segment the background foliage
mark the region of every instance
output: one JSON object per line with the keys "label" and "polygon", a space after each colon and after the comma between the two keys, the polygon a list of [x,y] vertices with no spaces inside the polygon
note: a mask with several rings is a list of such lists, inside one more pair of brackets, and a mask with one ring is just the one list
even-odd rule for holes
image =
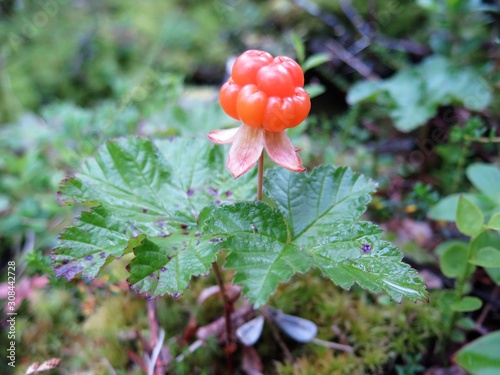
{"label": "background foliage", "polygon": [[[131,276],[125,268],[133,256],[108,246],[106,256],[124,255],[117,263],[95,262],[100,253],[82,251],[79,258],[65,251],[64,240],[73,240],[78,232],[65,231],[54,256],[56,264],[70,266],[56,269],[60,275],[71,276],[71,266],[79,265],[92,254],[92,261],[84,266],[93,284],[78,278],[69,283],[57,277],[50,264],[57,234],[72,223],[73,214],[81,215],[73,227],[92,232],[94,220],[107,220],[105,204],[83,212],[55,201],[60,181],[67,176],[62,203],[85,202],[92,207],[99,190],[76,195],[77,183],[93,164],[81,165],[87,158],[121,151],[105,140],[137,134],[158,137],[156,144],[169,164],[182,162],[180,148],[164,147],[174,135],[188,136],[211,157],[222,161],[225,154],[204,143],[207,131],[235,125],[218,107],[216,90],[225,77],[227,58],[251,47],[296,57],[307,69],[306,80],[313,98],[313,112],[305,124],[289,132],[309,170],[321,163],[347,166],[372,178],[379,188],[365,215],[388,231],[384,239],[395,240],[404,251],[405,260],[420,271],[431,290],[428,304],[395,303],[383,296],[369,295],[354,285],[348,294],[329,284],[315,271],[293,277],[287,285],[280,285],[268,304],[313,321],[320,327],[319,338],[353,346],[354,354],[348,355],[313,344],[299,345],[287,341],[297,362],[287,363],[267,328],[257,348],[268,372],[284,374],[323,373],[387,373],[412,374],[458,364],[472,373],[481,373],[488,363],[470,369],[468,362],[499,336],[485,336],[453,356],[462,345],[498,328],[498,267],[482,267],[486,254],[492,260],[499,249],[498,232],[493,217],[499,211],[498,182],[499,105],[498,4],[489,0],[273,1],[220,0],[159,2],[155,1],[105,0],[31,2],[12,0],[0,2],[0,269],[10,260],[17,260],[20,303],[18,324],[18,373],[22,374],[30,363],[60,356],[67,372],[142,373],[129,354],[145,352],[138,337],[148,331],[145,302],[120,281]],[[171,338],[170,351],[174,356],[183,352],[185,343],[174,334],[183,331],[192,316],[202,325],[218,317],[222,306],[215,300],[200,306],[195,299],[201,291],[216,281],[200,276],[180,299],[160,298],[160,322]],[[198,351],[177,366],[174,373],[217,373],[225,366],[215,341],[204,351]],[[253,195],[243,179],[234,184],[220,164],[217,173],[199,172],[195,177],[246,197]],[[460,195],[469,200],[485,220],[480,234],[467,230],[455,215]],[[145,201],[122,212],[128,218],[134,215],[138,228],[160,234],[154,222],[155,203]],[[450,307],[462,282],[461,296],[480,299],[484,310],[457,313]],[[145,277],[151,270],[141,270],[131,281],[138,289],[154,295],[160,286]],[[175,215],[171,225],[186,225],[190,235],[197,231],[195,218]],[[140,238],[133,245],[124,237],[122,242],[136,249],[135,268],[141,268],[140,246],[157,246]],[[200,205],[221,198],[200,187]],[[184,178],[164,188],[187,191]],[[238,258],[228,258],[228,267],[238,267]],[[277,192],[268,193],[279,204]]]}

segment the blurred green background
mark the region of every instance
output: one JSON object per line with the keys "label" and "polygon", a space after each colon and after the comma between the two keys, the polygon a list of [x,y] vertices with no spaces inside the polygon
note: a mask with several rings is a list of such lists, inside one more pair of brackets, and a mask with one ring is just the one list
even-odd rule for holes
{"label": "blurred green background", "polygon": [[[144,351],[137,334],[147,330],[144,299],[131,294],[121,282],[127,273],[116,263],[95,283],[57,281],[50,266],[50,249],[55,246],[57,234],[71,221],[73,210],[56,204],[59,181],[72,172],[108,138],[132,134],[166,137],[176,135],[199,136],[234,123],[218,106],[217,90],[227,77],[226,61],[251,47],[296,58],[306,71],[306,82],[313,101],[312,113],[306,123],[290,132],[309,169],[320,163],[347,165],[376,179],[380,186],[369,213],[371,219],[384,223],[412,263],[435,269],[436,255],[431,251],[439,242],[457,235],[447,224],[426,221],[428,210],[443,196],[472,189],[464,171],[474,160],[498,165],[498,149],[500,101],[499,6],[496,1],[464,0],[249,1],[245,0],[182,1],[78,0],[1,0],[0,9],[0,253],[2,276],[8,260],[17,260],[19,295],[25,300],[18,306],[17,334],[18,348],[16,373],[23,374],[29,364],[54,357],[63,358],[60,373],[132,374],[142,372],[130,354]],[[396,305],[382,297],[370,296],[356,289],[349,295],[321,282],[319,274],[284,285],[272,303],[285,311],[313,319],[321,328],[322,339],[343,340],[357,349],[352,356],[311,345],[293,347],[296,364],[284,364],[283,354],[273,347],[270,333],[259,349],[269,373],[292,374],[417,373],[440,361],[430,343],[442,341],[447,309],[434,297],[429,305]],[[216,302],[206,310],[196,305],[196,295],[214,280],[201,278],[181,300],[161,299],[160,319],[170,338],[183,331],[190,314],[207,323],[221,311]],[[173,373],[183,374],[215,374],[223,368],[223,359],[215,344],[186,359]],[[411,234],[402,234],[403,220],[411,220]],[[171,352],[179,354],[183,347],[173,339]],[[416,222],[425,226],[423,241],[418,236]],[[2,360],[0,373],[11,371]],[[2,349],[7,335],[1,334]]]}

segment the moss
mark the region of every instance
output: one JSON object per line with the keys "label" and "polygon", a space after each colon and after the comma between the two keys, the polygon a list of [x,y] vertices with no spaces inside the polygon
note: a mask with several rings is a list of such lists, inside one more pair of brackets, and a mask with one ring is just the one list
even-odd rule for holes
{"label": "moss", "polygon": [[[322,278],[318,272],[298,277],[290,284],[281,287],[272,304],[288,313],[312,320],[319,326],[318,338],[352,346],[354,350],[353,354],[328,350],[313,343],[293,347],[293,357],[300,358],[293,364],[281,364],[274,366],[279,374],[307,374],[311,373],[352,374],[377,373],[393,367],[402,358],[409,355],[414,356],[424,352],[428,341],[434,337],[435,332],[437,307],[427,304],[416,304],[409,302],[398,304],[382,296],[372,296],[354,286],[350,292],[346,292]],[[259,350],[265,358],[266,352]]]}

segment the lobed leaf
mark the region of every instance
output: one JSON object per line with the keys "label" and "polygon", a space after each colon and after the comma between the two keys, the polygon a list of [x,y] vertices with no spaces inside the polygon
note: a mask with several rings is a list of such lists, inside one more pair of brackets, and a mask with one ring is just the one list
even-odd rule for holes
{"label": "lobed leaf", "polygon": [[370,254],[360,254],[356,257],[339,262],[318,258],[316,264],[323,272],[327,276],[338,285],[345,289],[349,289],[355,282],[362,287],[374,293],[378,293],[385,292],[393,299],[399,302],[404,297],[408,298],[413,301],[426,298],[425,286],[415,270],[405,263],[401,262],[402,256],[401,252],[393,245],[384,241],[378,241],[374,246]]}
{"label": "lobed leaf", "polygon": [[59,194],[59,200],[61,204],[82,204],[91,205],[100,204],[113,214],[128,221],[145,233],[155,236],[170,234],[171,229],[168,222],[175,221],[185,221],[184,208],[180,203],[185,201],[185,196],[170,183],[172,175],[171,168],[165,159],[161,157],[151,141],[144,138],[129,137],[113,141],[108,141],[95,158],[88,159],[83,165],[80,172],[74,177],[63,181]]}
{"label": "lobed leaf", "polygon": [[91,212],[82,212],[73,226],[66,229],[59,237],[59,245],[53,251],[52,257],[53,267],[57,276],[65,276],[68,281],[80,273],[88,280],[93,280],[108,260],[121,257],[124,253],[129,252],[136,241],[129,225],[113,216],[102,206],[92,207]]}
{"label": "lobed leaf", "polygon": [[284,213],[288,223],[292,230],[292,243],[298,245],[299,249],[313,260],[315,266],[321,269],[325,275],[343,288],[350,288],[355,282],[374,293],[385,292],[398,302],[404,297],[414,300],[425,298],[425,286],[415,271],[401,261],[403,255],[394,246],[379,240],[382,231],[371,223],[357,221],[366,208],[371,199],[370,193],[374,191],[376,185],[365,176],[354,173],[349,168],[318,167],[310,174],[293,174],[284,170],[272,170],[267,176],[266,193]]}
{"label": "lobed leaf", "polygon": [[135,256],[129,267],[130,275],[129,282],[134,290],[139,293],[143,293],[151,297],[156,297],[168,293],[176,298],[188,287],[191,277],[205,274],[209,272],[212,263],[215,259],[219,250],[215,243],[209,241],[210,237],[201,237],[199,233],[186,231],[182,234],[177,233],[165,238],[147,238],[143,236],[141,242],[133,249]]}
{"label": "lobed leaf", "polygon": [[348,289],[355,283],[375,293],[385,292],[399,302],[404,296],[414,300],[426,298],[424,284],[415,271],[402,262],[402,254],[393,245],[379,240],[382,231],[371,223],[358,221],[371,198],[369,194],[374,190],[375,184],[369,179],[346,168],[319,167],[310,174],[295,174],[283,169],[268,170],[265,182],[265,193],[280,210],[276,210],[261,202],[226,205],[214,209],[205,223],[204,233],[221,237],[221,246],[229,250],[226,267],[237,271],[234,281],[243,286],[243,293],[256,307],[264,304],[280,282],[287,281],[295,272],[305,272],[314,265],[322,270],[323,274],[342,287]]}
{"label": "lobed leaf", "polygon": [[59,203],[67,205],[84,205],[92,207],[90,212],[83,212],[72,227],[68,228],[60,237],[60,245],[53,250],[53,265],[58,276],[65,276],[69,281],[81,272],[88,279],[95,278],[105,263],[134,249],[136,257],[130,267],[130,280],[134,289],[152,296],[168,293],[173,295],[181,293],[187,286],[192,276],[206,273],[218,249],[208,238],[195,237],[198,218],[202,209],[208,206],[215,206],[228,201],[253,198],[256,192],[248,182],[252,174],[235,181],[223,166],[224,150],[204,140],[178,138],[153,142],[145,138],[131,137],[107,142],[95,158],[87,160],[78,174],[63,181],[59,194]]}
{"label": "lobed leaf", "polygon": [[351,104],[367,102],[373,102],[386,109],[388,115],[392,118],[397,129],[407,132],[425,124],[429,119],[435,116],[439,107],[452,104],[459,104],[468,109],[476,111],[487,108],[493,98],[493,91],[490,85],[474,69],[460,67],[442,56],[433,55],[426,58],[419,65],[402,69],[390,77],[380,81],[375,82],[367,80],[358,82],[351,87],[347,95],[347,102]]}
{"label": "lobed leaf", "polygon": [[282,214],[265,203],[261,202],[242,202],[231,205],[225,205],[213,210],[210,218],[206,220],[203,230],[207,234],[224,237],[221,246],[230,250],[225,267],[237,271],[234,282],[243,286],[243,294],[257,307],[265,304],[269,297],[275,290],[278,284],[286,281],[297,272],[306,272],[312,263],[295,245],[287,243],[288,233],[286,223]]}
{"label": "lobed leaf", "polygon": [[355,222],[366,209],[366,205],[372,200],[370,194],[374,191],[376,186],[374,182],[365,176],[353,173],[349,168],[336,168],[323,166],[314,169],[310,175],[294,173],[284,169],[274,169],[267,172],[264,185],[266,193],[283,213],[290,226],[292,240],[302,237],[314,237],[318,235],[332,233],[331,225],[335,223]]}

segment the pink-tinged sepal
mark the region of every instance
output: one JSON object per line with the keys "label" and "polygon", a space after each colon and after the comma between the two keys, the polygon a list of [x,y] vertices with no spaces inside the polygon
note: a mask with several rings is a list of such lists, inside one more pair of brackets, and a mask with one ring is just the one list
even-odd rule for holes
{"label": "pink-tinged sepal", "polygon": [[234,178],[238,178],[249,170],[258,160],[262,153],[264,146],[264,129],[253,127],[243,124],[234,137],[232,146],[229,153],[228,160],[226,165]]}
{"label": "pink-tinged sepal", "polygon": [[240,129],[240,127],[239,127],[234,128],[221,130],[216,130],[209,132],[208,136],[211,141],[217,144],[229,144],[233,142],[235,137],[235,136]]}
{"label": "pink-tinged sepal", "polygon": [[284,131],[280,132],[273,132],[265,131],[265,148],[272,161],[285,168],[294,172],[304,172],[305,169],[300,158],[286,133]]}

